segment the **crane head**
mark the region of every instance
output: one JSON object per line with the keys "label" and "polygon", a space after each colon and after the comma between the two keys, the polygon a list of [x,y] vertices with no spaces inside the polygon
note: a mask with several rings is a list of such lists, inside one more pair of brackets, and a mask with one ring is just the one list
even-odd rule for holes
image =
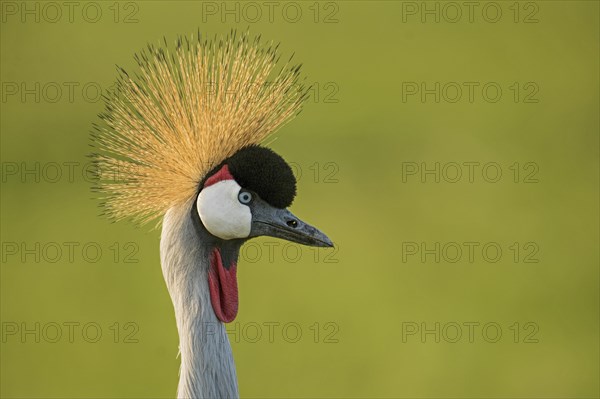
{"label": "crane head", "polygon": [[300,67],[291,60],[281,64],[277,43],[262,44],[259,37],[251,38],[248,32],[239,35],[233,31],[224,37],[205,38],[199,33],[178,38],[173,49],[164,39],[164,44],[150,44],[135,57],[139,70],[131,74],[119,67],[116,85],[104,98],[105,108],[92,132],[93,159],[98,171],[98,179],[94,187],[102,201],[103,214],[114,220],[128,219],[142,223],[168,215],[171,210],[189,211],[199,239],[194,241],[208,250],[208,286],[215,315],[224,323],[235,319],[238,308],[236,262],[240,246],[248,239],[260,236],[271,236],[311,246],[333,246],[331,240],[322,232],[298,219],[288,209],[296,194],[296,182],[290,166],[278,155],[259,144],[299,113],[308,95]]}

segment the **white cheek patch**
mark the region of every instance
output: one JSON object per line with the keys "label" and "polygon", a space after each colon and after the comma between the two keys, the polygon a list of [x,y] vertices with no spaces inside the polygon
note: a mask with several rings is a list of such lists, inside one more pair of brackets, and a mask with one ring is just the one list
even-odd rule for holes
{"label": "white cheek patch", "polygon": [[234,180],[223,180],[203,189],[200,193],[197,200],[197,208],[199,216],[207,230],[212,234],[222,239],[245,238],[249,236],[251,229],[251,212],[249,207],[239,202],[238,198],[238,194],[241,188]]}

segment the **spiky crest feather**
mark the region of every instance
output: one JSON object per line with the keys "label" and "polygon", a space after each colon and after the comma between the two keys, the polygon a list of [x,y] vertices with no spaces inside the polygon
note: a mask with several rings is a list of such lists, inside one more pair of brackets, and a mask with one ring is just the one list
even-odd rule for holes
{"label": "spiky crest feather", "polygon": [[208,171],[243,147],[259,143],[298,113],[307,94],[307,88],[300,82],[300,65],[290,66],[291,58],[278,72],[274,71],[279,64],[278,45],[262,45],[258,36],[252,41],[247,32],[239,36],[233,31],[225,37],[203,40],[200,34],[178,38],[175,49],[171,51],[164,39],[164,46],[157,47],[150,45],[134,57],[141,71],[133,77],[120,67],[116,88],[105,95],[105,111],[99,115],[103,123],[94,126],[92,140],[95,151],[93,157],[99,173],[97,191],[101,193],[105,214],[115,220],[127,218],[142,223],[161,216],[172,206],[184,203],[197,193],[199,183]]}

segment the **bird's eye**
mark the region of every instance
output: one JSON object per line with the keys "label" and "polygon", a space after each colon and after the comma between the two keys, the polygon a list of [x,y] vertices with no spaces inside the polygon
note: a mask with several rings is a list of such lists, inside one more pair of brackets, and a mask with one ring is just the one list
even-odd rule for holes
{"label": "bird's eye", "polygon": [[252,195],[250,192],[241,190],[238,195],[238,200],[239,198],[240,203],[248,205],[252,200]]}

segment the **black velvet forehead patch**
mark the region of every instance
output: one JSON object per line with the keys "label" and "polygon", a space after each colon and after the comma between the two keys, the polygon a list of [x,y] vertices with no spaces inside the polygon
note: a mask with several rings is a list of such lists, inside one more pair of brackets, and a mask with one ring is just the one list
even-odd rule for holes
{"label": "black velvet forehead patch", "polygon": [[241,149],[224,162],[228,165],[229,170],[239,185],[247,189],[255,192],[264,200],[271,205],[278,208],[285,208],[291,205],[296,193],[296,181],[291,168],[281,156],[277,154],[269,148],[253,145]]}

